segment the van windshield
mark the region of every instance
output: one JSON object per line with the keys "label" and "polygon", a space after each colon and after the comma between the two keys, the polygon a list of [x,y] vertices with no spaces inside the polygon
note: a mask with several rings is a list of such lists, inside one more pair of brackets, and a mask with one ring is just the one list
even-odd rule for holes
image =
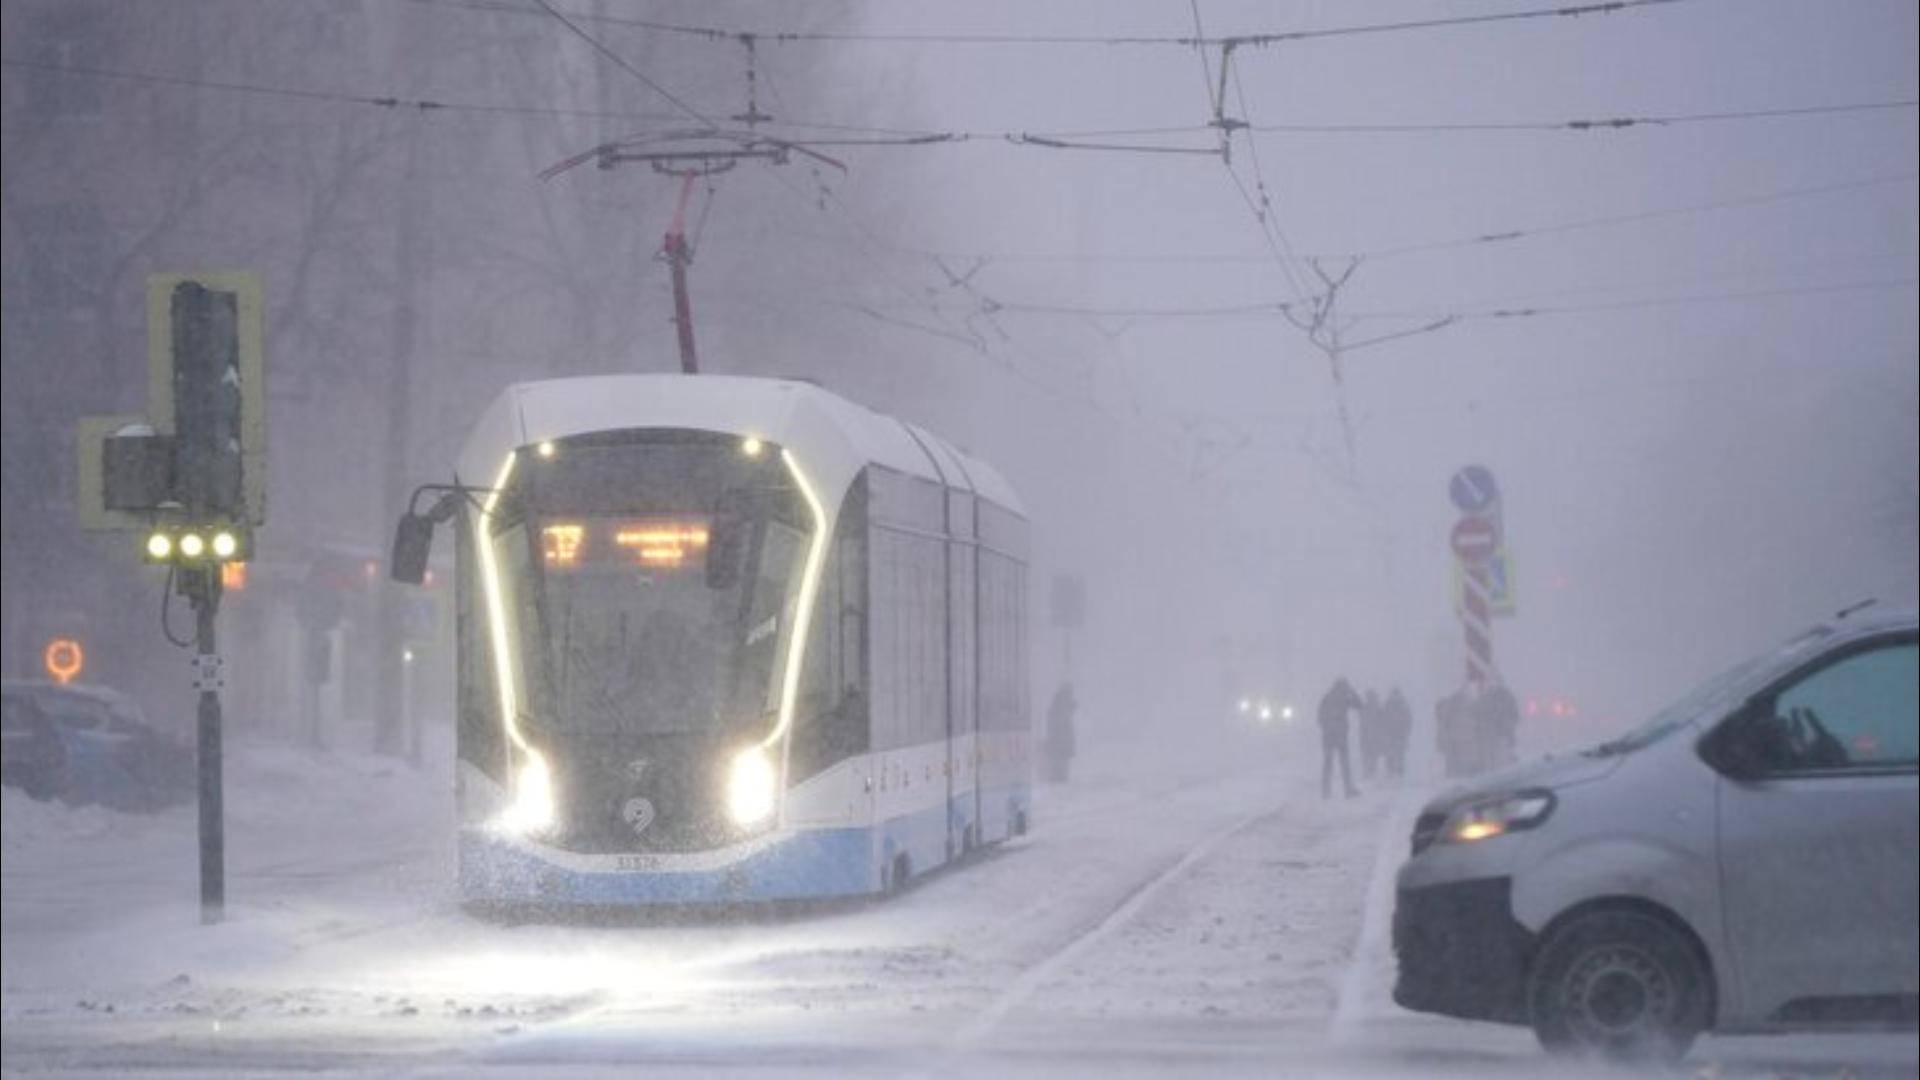
{"label": "van windshield", "polygon": [[1604,757],[1633,752],[1664,739],[1688,724],[1694,718],[1731,704],[1730,698],[1764,670],[1784,666],[1833,633],[1829,627],[1821,626],[1797,636],[1778,649],[1747,658],[1707,680],[1638,726],[1615,738],[1584,751],[1589,757]]}

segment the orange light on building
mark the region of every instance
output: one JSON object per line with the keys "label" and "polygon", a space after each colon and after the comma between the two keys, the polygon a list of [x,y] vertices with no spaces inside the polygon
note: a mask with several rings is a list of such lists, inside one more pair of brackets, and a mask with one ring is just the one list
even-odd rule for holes
{"label": "orange light on building", "polygon": [[542,531],[542,545],[544,561],[549,565],[560,566],[572,566],[577,564],[586,531],[581,524],[554,524],[545,526]]}
{"label": "orange light on building", "polygon": [[709,531],[705,525],[687,525],[676,523],[638,523],[615,531],[616,545],[635,551],[638,562],[644,566],[669,568],[683,565],[690,550],[705,548],[709,541]]}
{"label": "orange light on building", "polygon": [[65,637],[56,637],[48,642],[43,653],[43,663],[46,671],[58,684],[67,685],[84,669],[85,657],[84,649],[76,639]]}
{"label": "orange light on building", "polygon": [[221,564],[221,581],[223,589],[230,591],[239,591],[244,590],[247,584],[247,563],[235,561]]}

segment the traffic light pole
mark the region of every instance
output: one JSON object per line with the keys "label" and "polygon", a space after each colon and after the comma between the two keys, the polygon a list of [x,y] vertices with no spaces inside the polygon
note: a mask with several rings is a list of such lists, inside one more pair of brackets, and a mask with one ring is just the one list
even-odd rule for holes
{"label": "traffic light pole", "polygon": [[221,922],[224,914],[224,839],[222,709],[219,691],[224,687],[223,661],[216,651],[216,618],[222,585],[218,567],[189,570],[186,588],[196,616],[195,686],[199,693],[197,721],[199,850],[201,922],[208,925]]}

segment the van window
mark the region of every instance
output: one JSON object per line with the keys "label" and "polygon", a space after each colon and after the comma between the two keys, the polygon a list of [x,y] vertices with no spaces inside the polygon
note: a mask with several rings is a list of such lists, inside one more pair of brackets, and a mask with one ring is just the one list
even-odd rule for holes
{"label": "van window", "polygon": [[1783,763],[1788,769],[1911,766],[1920,760],[1920,645],[1910,639],[1856,651],[1780,690],[1774,704],[1775,722],[1784,728],[1793,758]]}

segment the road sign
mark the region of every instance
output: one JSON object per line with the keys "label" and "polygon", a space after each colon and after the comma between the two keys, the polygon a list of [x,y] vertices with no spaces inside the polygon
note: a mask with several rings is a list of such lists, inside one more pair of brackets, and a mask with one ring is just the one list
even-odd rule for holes
{"label": "road sign", "polygon": [[1458,558],[1469,565],[1476,566],[1483,564],[1492,557],[1499,546],[1499,539],[1493,522],[1488,518],[1477,516],[1468,516],[1460,519],[1452,531],[1450,540],[1452,549]]}
{"label": "road sign", "polygon": [[[1485,602],[1489,616],[1507,617],[1515,615],[1517,610],[1513,564],[1509,551],[1503,547],[1498,550],[1479,567],[1484,586]],[[1453,565],[1452,579],[1453,603],[1456,612],[1463,611],[1465,602],[1466,573],[1462,563],[1456,560]]]}
{"label": "road sign", "polygon": [[1449,485],[1449,495],[1454,505],[1465,515],[1487,516],[1487,512],[1499,502],[1499,491],[1491,471],[1482,465],[1469,465],[1458,470],[1453,476]]}

